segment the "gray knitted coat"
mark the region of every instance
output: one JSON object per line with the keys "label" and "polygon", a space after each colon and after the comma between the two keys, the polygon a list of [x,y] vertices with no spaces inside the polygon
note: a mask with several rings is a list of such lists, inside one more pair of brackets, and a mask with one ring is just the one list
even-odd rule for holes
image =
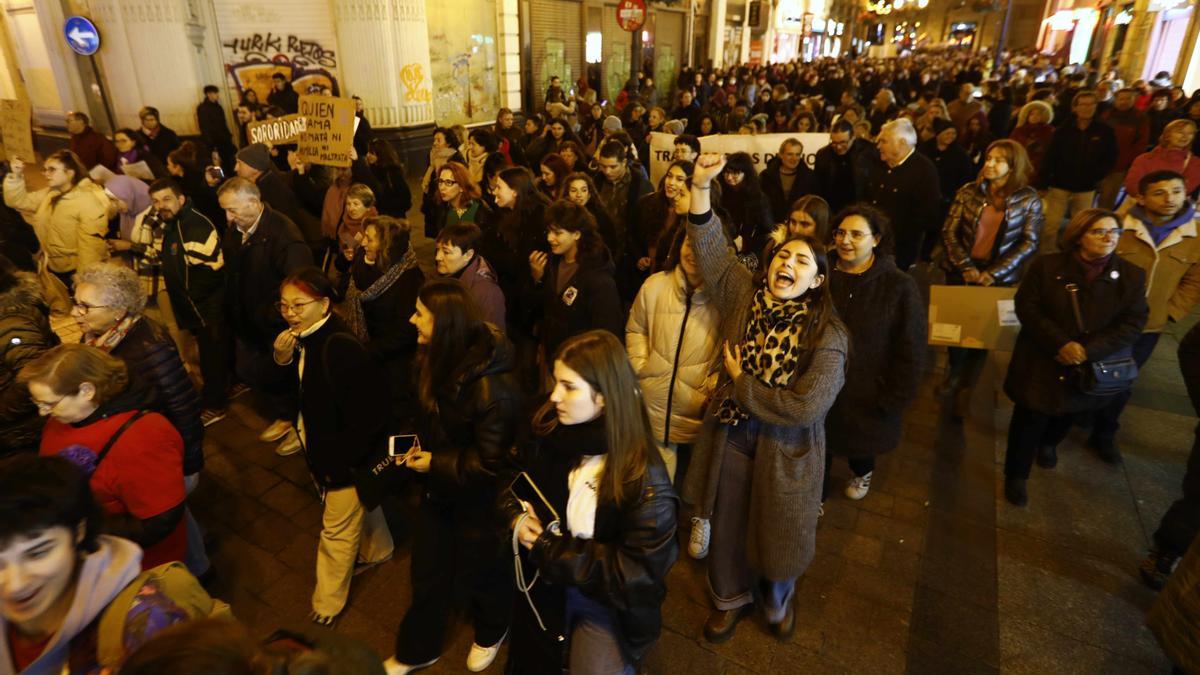
{"label": "gray knitted coat", "polygon": [[[747,557],[753,570],[771,580],[784,580],[802,575],[814,557],[817,519],[824,468],[825,442],[824,419],[843,385],[848,346],[847,334],[840,327],[826,329],[806,371],[795,376],[790,388],[773,388],[747,373],[732,383],[732,393],[739,407],[761,423],[752,475],[750,515],[747,525]],[[705,282],[720,315],[721,339],[737,345],[742,339],[757,286],[750,272],[737,260],[722,231],[719,219],[711,214],[705,224],[688,223],[688,233]],[[684,486],[684,499],[697,507],[699,517],[711,517],[722,472],[728,427],[717,422],[713,402],[696,445]]]}

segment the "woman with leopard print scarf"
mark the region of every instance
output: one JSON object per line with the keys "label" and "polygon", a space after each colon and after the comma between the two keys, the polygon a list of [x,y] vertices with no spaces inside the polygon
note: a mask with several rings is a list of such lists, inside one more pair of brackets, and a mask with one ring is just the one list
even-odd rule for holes
{"label": "woman with leopard print scarf", "polygon": [[725,346],[725,379],[715,395],[684,486],[684,497],[696,510],[689,552],[697,559],[709,555],[708,578],[714,609],[705,626],[705,637],[715,643],[727,641],[757,598],[774,635],[787,640],[796,627],[792,599],[796,582],[815,554],[815,535],[824,468],[824,420],[844,382],[849,336],[836,315],[826,281],[830,268],[823,245],[810,238],[795,235],[782,242],[756,276],[739,263],[719,220],[712,212],[709,189],[726,162],[720,155],[709,154],[699,157],[693,174],[688,233],[706,287],[712,288]]}

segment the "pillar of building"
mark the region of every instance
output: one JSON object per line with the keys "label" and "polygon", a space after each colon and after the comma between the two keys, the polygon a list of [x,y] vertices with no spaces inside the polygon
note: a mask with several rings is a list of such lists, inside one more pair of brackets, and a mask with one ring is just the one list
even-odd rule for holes
{"label": "pillar of building", "polygon": [[[187,0],[89,0],[92,18],[101,34],[101,48],[97,56],[116,127],[139,127],[137,113],[144,105],[159,109],[161,123],[181,134],[198,134],[195,107],[202,98],[203,85],[213,83],[204,55],[216,44],[215,34]],[[85,61],[80,57],[80,75],[88,75]]]}
{"label": "pillar of building", "polygon": [[711,0],[709,6],[709,22],[708,51],[714,68],[723,67],[726,14],[726,0]]}
{"label": "pillar of building", "polygon": [[374,126],[383,128],[417,126],[434,122],[432,101],[433,97],[425,0],[336,0],[333,4],[339,49],[339,58],[346,95],[359,95],[363,99],[366,116]]}
{"label": "pillar of building", "polygon": [[1132,82],[1141,78],[1141,71],[1145,63],[1150,38],[1158,13],[1149,11],[1150,4],[1148,0],[1137,0],[1133,9],[1133,20],[1129,26],[1118,61],[1118,72],[1126,82]]}
{"label": "pillar of building", "polygon": [[497,46],[499,63],[498,74],[501,107],[517,110],[522,107],[520,62],[520,29],[518,0],[496,0],[498,29]]}

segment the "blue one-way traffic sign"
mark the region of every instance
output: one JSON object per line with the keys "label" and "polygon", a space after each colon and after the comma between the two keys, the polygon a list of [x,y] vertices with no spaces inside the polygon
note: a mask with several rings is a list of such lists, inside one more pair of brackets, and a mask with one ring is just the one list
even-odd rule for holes
{"label": "blue one-way traffic sign", "polygon": [[99,31],[89,19],[79,16],[70,16],[64,24],[64,34],[70,48],[78,54],[88,56],[95,54],[99,47],[100,41]]}

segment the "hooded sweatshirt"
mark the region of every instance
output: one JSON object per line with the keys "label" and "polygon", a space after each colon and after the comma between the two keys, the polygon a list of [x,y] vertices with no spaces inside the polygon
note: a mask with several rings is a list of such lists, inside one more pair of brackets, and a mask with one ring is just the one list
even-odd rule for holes
{"label": "hooded sweatshirt", "polygon": [[[75,596],[58,632],[51,637],[40,656],[25,669],[19,672],[23,675],[58,675],[62,673],[70,651],[71,641],[84,631],[104,611],[117,595],[141,573],[142,551],[135,543],[124,539],[102,535],[98,539],[98,549],[84,558],[74,592]],[[0,675],[16,675],[9,643],[10,628],[0,615]]]}
{"label": "hooded sweatshirt", "polygon": [[124,202],[128,206],[127,210],[119,214],[120,218],[119,230],[121,239],[131,241],[138,215],[147,210],[152,205],[147,184],[139,179],[122,175],[111,177],[104,185],[106,191]]}

